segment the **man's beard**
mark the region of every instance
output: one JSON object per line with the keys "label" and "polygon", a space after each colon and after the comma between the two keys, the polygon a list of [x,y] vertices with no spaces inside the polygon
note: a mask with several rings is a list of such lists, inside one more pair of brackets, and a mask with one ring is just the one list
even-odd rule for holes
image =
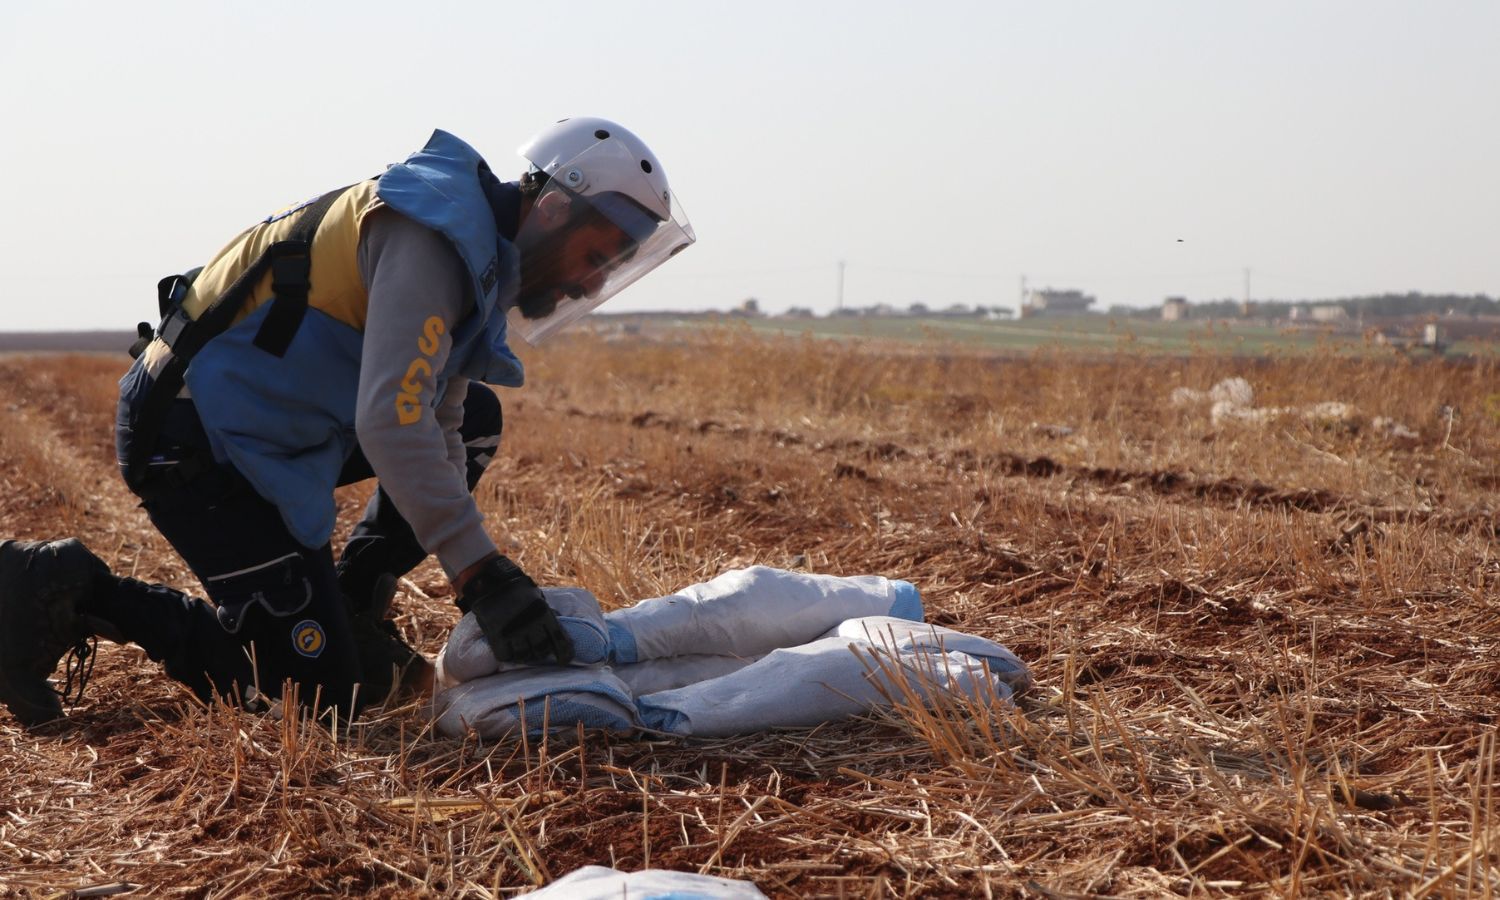
{"label": "man's beard", "polygon": [[540,319],[551,315],[563,298],[570,294],[570,285],[559,284],[556,261],[563,245],[563,232],[534,236],[524,242],[518,241],[517,246],[520,252],[521,278],[516,305],[526,319]]}
{"label": "man's beard", "polygon": [[551,315],[556,309],[558,302],[558,294],[553,288],[539,288],[524,285],[516,303],[524,318],[531,319],[540,319]]}
{"label": "man's beard", "polygon": [[538,319],[551,315],[564,299],[578,300],[585,298],[585,290],[581,285],[570,283],[561,286],[529,284],[523,279],[518,296],[517,305],[526,319]]}

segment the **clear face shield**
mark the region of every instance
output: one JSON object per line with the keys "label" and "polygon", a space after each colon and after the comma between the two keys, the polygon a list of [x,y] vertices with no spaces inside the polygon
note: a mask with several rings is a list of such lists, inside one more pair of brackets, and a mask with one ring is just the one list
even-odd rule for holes
{"label": "clear face shield", "polygon": [[[553,171],[518,231],[515,243],[521,255],[521,283],[516,306],[509,311],[509,327],[533,347],[577,320],[694,242],[694,231],[674,197],[658,195],[635,160],[622,147],[606,142],[594,146]],[[650,210],[635,198],[656,201]]]}

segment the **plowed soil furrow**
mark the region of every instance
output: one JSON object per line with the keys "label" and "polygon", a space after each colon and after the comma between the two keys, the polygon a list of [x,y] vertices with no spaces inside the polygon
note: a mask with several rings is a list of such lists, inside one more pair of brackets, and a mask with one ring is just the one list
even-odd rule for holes
{"label": "plowed soil furrow", "polygon": [[898,461],[927,464],[946,474],[991,472],[1015,478],[1059,479],[1108,487],[1137,488],[1184,504],[1199,505],[1205,501],[1228,509],[1249,507],[1337,515],[1342,518],[1380,523],[1420,524],[1429,522],[1449,531],[1481,530],[1490,535],[1500,534],[1500,512],[1486,509],[1460,512],[1376,505],[1320,488],[1280,488],[1257,481],[1234,478],[1206,478],[1169,470],[1133,470],[1070,464],[1045,456],[1028,456],[1007,452],[948,451],[931,448],[910,448],[888,441],[872,441],[855,438],[817,438],[791,431],[725,423],[714,420],[684,420],[649,411],[635,414],[584,410],[572,405],[564,411],[569,417],[700,435],[719,435],[740,440],[754,440],[781,450],[789,449],[840,456],[834,470],[836,477],[870,478],[859,462]]}

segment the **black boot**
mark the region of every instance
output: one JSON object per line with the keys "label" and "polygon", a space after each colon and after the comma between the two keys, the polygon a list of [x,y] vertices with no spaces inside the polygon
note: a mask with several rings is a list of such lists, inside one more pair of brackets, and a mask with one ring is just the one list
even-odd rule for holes
{"label": "black boot", "polygon": [[391,701],[403,701],[431,693],[435,671],[431,663],[401,638],[394,622],[386,618],[397,587],[397,578],[388,572],[376,578],[372,587],[361,596],[345,593],[352,631],[363,674],[361,694],[365,702],[379,705]]}
{"label": "black boot", "polygon": [[63,716],[61,698],[47,681],[64,655],[74,649],[85,659],[90,653],[86,640],[95,633],[117,640],[121,639],[106,624],[80,613],[103,576],[109,576],[108,567],[75,539],[50,542],[0,541],[0,699],[23,725],[31,727]]}

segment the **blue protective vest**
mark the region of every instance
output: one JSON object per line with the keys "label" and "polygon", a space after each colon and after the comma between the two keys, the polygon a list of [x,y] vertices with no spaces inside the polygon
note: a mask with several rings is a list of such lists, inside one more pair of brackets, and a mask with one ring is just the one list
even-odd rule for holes
{"label": "blue protective vest", "polygon": [[423,149],[409,157],[404,164],[390,167],[379,179],[377,194],[389,207],[446,236],[456,248],[470,273],[476,313],[452,330],[453,349],[448,366],[439,376],[442,381],[458,373],[496,386],[520,387],[524,380],[522,365],[506,341],[507,322],[502,310],[511,305],[519,288],[519,255],[511,243],[497,233],[492,210],[479,182],[478,169],[485,162],[473,148],[454,136],[438,129]]}
{"label": "blue protective vest", "polygon": [[[342,466],[357,445],[354,423],[363,332],[311,306],[284,356],[279,359],[252,345],[271,304],[266,303],[207,344],[192,361],[185,378],[217,461],[230,463],[252,483],[260,495],[275,505],[296,541],[314,549],[329,541],[336,513],[333,495]],[[449,379],[458,375],[501,386],[519,387],[525,379],[521,363],[507,344],[505,314],[519,287],[519,254],[500,234],[477,172],[484,161],[471,146],[439,129],[424,148],[380,176],[376,194],[387,206],[449,238],[470,274],[474,310],[451,329],[452,349],[445,367],[436,374],[435,398],[441,395]],[[131,380],[149,381],[138,363],[122,382],[122,400],[131,389]],[[316,251],[312,261],[312,279],[319,277]]]}

